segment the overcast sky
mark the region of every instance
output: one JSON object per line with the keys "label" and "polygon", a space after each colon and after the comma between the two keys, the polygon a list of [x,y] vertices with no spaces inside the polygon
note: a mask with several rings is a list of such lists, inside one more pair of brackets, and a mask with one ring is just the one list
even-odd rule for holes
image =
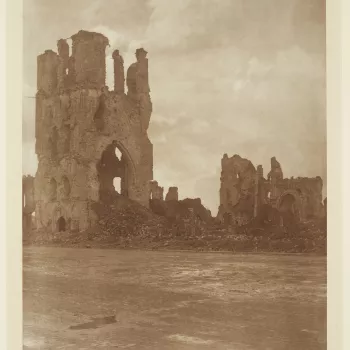
{"label": "overcast sky", "polygon": [[27,97],[36,95],[36,57],[46,49],[56,50],[57,39],[69,37],[81,29],[101,32],[109,38],[111,47],[107,49],[107,86],[113,88],[111,51],[118,48],[125,59],[125,70],[134,60],[134,49],[142,46],[148,51],[151,94],[154,109],[148,134],[154,146],[154,178],[167,190],[167,186],[179,186],[179,198],[200,197],[205,205],[215,214],[219,203],[220,163],[223,154],[238,154],[251,160],[255,166],[262,163],[265,176],[270,168],[270,158],[275,155],[282,166],[285,176],[321,176],[326,184],[326,113],[325,70],[325,0],[93,0],[24,0],[24,72],[23,145],[23,173],[35,174],[37,163],[34,147],[35,100]]}

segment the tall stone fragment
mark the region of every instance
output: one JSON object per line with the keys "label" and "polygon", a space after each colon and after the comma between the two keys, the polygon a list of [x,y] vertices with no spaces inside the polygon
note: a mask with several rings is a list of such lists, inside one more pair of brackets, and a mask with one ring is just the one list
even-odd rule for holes
{"label": "tall stone fragment", "polygon": [[124,71],[124,61],[122,57],[119,53],[119,50],[115,50],[112,55],[112,57],[114,61],[114,91],[117,93],[124,93],[124,86],[125,82]]}
{"label": "tall stone fragment", "polygon": [[276,159],[276,157],[272,157],[271,160],[271,169],[269,173],[268,174],[268,181],[270,181],[271,185],[271,200],[273,201],[280,196],[281,192],[278,185],[277,185],[282,179],[283,181],[283,175],[282,168],[280,164]]}
{"label": "tall stone fragment", "polygon": [[143,131],[147,131],[149,126],[150,118],[152,111],[152,105],[149,92],[150,92],[148,77],[148,65],[147,52],[142,48],[137,49],[135,54],[137,61],[130,66],[127,72],[127,78],[128,96],[137,103],[139,114],[141,119],[142,127]]}
{"label": "tall stone fragment", "polygon": [[69,46],[65,39],[60,39],[57,43],[58,54],[59,58],[58,71],[57,78],[58,76],[58,89],[60,92],[64,90],[66,88],[67,82],[68,69],[69,55]]}
{"label": "tall stone fragment", "polygon": [[106,74],[106,63],[105,50],[108,44],[108,39],[102,34],[82,30],[71,37],[72,41],[72,55],[74,58],[74,67],[76,78],[76,83],[79,88],[91,88],[100,89],[105,86]]}
{"label": "tall stone fragment", "polygon": [[169,187],[168,192],[166,195],[165,200],[168,201],[178,201],[178,188],[176,187]]}

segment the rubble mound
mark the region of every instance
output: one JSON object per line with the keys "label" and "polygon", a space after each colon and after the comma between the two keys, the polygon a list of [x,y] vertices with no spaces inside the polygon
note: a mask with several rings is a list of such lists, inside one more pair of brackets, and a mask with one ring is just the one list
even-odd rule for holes
{"label": "rubble mound", "polygon": [[173,219],[186,218],[192,215],[196,217],[200,221],[207,223],[211,223],[213,220],[210,211],[203,206],[200,198],[190,199],[192,198],[188,198],[181,200],[171,200],[165,201],[158,199],[150,199],[150,208],[154,213],[165,217],[169,219]]}
{"label": "rubble mound", "polygon": [[92,208],[95,211],[99,218],[98,224],[85,232],[88,232],[90,237],[97,237],[101,238],[106,236],[119,237],[126,237],[130,236],[135,237],[143,237],[166,231],[168,224],[166,219],[152,212],[152,211],[138,203],[118,194],[113,194],[107,200],[105,196],[103,202],[95,203]]}
{"label": "rubble mound", "polygon": [[83,232],[57,232],[52,234],[42,231],[33,231],[30,237],[26,236],[25,244],[97,248],[146,249],[194,250],[199,251],[263,252],[300,253],[309,253],[326,254],[326,233],[323,223],[315,221],[307,222],[294,227],[292,232],[287,232],[282,228],[272,223],[259,224],[255,221],[240,227],[226,227],[212,218],[207,210],[197,199],[188,199],[181,201],[170,201],[152,200],[149,209],[123,196],[114,194],[110,196],[105,196],[102,203],[94,203],[93,208],[99,218],[98,224]]}

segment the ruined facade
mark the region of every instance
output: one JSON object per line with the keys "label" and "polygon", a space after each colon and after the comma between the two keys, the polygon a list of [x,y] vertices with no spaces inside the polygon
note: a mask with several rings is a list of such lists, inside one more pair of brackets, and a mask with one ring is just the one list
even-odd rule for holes
{"label": "ruined facade", "polygon": [[322,192],[323,182],[320,177],[310,178],[292,178],[288,179],[283,177],[282,167],[275,157],[271,157],[271,169],[265,180],[263,170],[260,164],[256,169],[252,163],[248,160],[236,155],[230,158],[225,153],[221,162],[222,170],[221,174],[220,203],[218,214],[218,219],[222,222],[235,225],[243,225],[262,214],[268,208],[268,213],[277,213],[277,218],[283,226],[291,216],[294,221],[303,221],[309,218],[318,218],[324,216],[324,211],[322,201]]}
{"label": "ruined facade", "polygon": [[114,64],[114,91],[110,91],[105,84],[106,76],[106,59],[105,50],[108,44],[108,39],[99,33],[80,31],[71,37],[72,43],[71,53],[68,43],[62,39],[57,42],[57,52],[48,50],[38,57],[36,107],[36,153],[38,157],[38,168],[35,178],[36,226],[54,231],[67,230],[84,230],[95,224],[98,219],[93,209],[93,204],[104,200],[104,195],[114,191],[113,180],[120,177],[120,193],[145,206],[149,206],[149,185],[153,177],[153,147],[147,135],[152,109],[148,79],[148,62],[145,49],[138,49],[136,53],[136,62],[132,64],[127,73],[127,94],[125,91],[124,62],[117,49],[113,54]]}

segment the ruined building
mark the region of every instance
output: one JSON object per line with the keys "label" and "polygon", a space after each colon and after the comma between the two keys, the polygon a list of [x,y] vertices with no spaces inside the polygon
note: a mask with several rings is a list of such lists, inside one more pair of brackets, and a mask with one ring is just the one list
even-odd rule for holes
{"label": "ruined building", "polygon": [[148,65],[147,52],[143,49],[136,50],[136,62],[129,67],[126,78],[127,92],[125,92],[124,60],[116,49],[112,56],[114,63],[114,90],[110,92],[106,84],[106,57],[105,50],[109,43],[107,38],[99,33],[80,31],[71,37],[72,47],[63,38],[57,42],[57,53],[51,50],[47,50],[37,58],[36,131],[36,153],[38,157],[38,168],[35,178],[35,210],[36,224],[38,228],[46,228],[51,231],[74,230],[84,230],[95,224],[98,218],[93,208],[93,204],[104,200],[108,194],[116,190],[113,185],[114,178],[120,178],[120,193],[145,206],[149,205],[149,185],[153,177],[153,147],[147,135],[152,109],[148,79]]}
{"label": "ruined building", "polygon": [[[295,222],[308,220],[310,218],[319,218],[324,215],[324,211],[322,201],[322,192],[323,182],[320,177],[310,178],[292,178],[288,179],[283,177],[282,167],[275,157],[271,157],[271,169],[265,180],[263,170],[260,164],[256,169],[253,164],[248,160],[236,155],[230,158],[225,154],[221,161],[222,170],[221,174],[220,203],[218,214],[218,219],[222,222],[235,225],[242,225],[248,223],[254,218],[269,213],[269,220],[277,220],[284,225],[290,215]],[[275,215],[271,218],[271,213]]]}

